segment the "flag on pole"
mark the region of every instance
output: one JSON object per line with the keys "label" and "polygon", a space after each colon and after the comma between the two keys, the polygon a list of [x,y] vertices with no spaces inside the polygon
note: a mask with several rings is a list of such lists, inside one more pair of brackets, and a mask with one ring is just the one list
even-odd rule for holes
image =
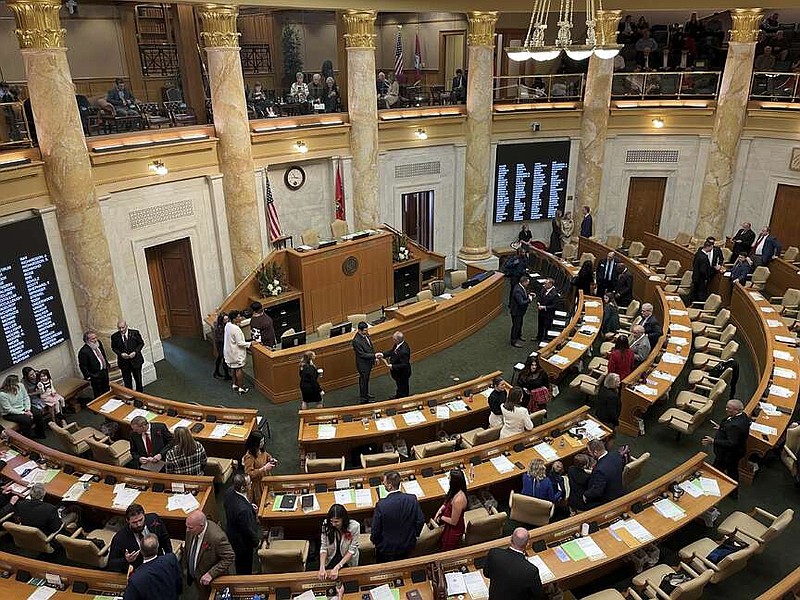
{"label": "flag on pole", "polygon": [[396,39],[395,56],[395,66],[394,71],[396,77],[402,74],[403,66],[403,51],[401,35],[401,29],[398,27]]}
{"label": "flag on pole", "polygon": [[420,82],[421,80],[422,60],[421,56],[420,43],[418,33],[415,36],[415,45],[414,66],[416,79],[415,82]]}
{"label": "flag on pole", "polygon": [[337,220],[346,220],[345,209],[345,201],[343,183],[340,168],[340,161],[337,162],[335,177],[335,199],[336,207],[335,214]]}
{"label": "flag on pole", "polygon": [[270,240],[274,242],[277,239],[283,236],[271,189],[270,183],[266,171],[264,174],[264,193],[266,204],[266,208]]}

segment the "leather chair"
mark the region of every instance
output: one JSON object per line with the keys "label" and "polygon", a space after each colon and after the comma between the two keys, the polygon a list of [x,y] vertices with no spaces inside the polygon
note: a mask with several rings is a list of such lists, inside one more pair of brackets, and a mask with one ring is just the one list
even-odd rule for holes
{"label": "leather chair", "polygon": [[334,239],[339,239],[348,234],[348,225],[346,221],[337,219],[330,223],[331,234]]}
{"label": "leather chair", "polygon": [[648,254],[645,261],[648,267],[654,270],[657,270],[663,259],[663,253],[659,250],[651,250]]}
{"label": "leather chair", "polygon": [[433,296],[439,296],[445,293],[446,289],[445,284],[443,280],[438,279],[431,281],[428,285],[428,287],[431,292]]}
{"label": "leather chair", "polygon": [[502,537],[507,516],[506,512],[498,512],[493,508],[487,509],[481,506],[481,508],[470,510],[464,513],[465,526],[464,545],[468,546],[498,539]]}
{"label": "leather chair", "polygon": [[630,330],[630,329],[640,310],[640,302],[634,298],[626,308],[624,312],[619,314],[620,325],[622,329]]}
{"label": "leather chair", "polygon": [[361,464],[364,469],[371,467],[388,465],[400,463],[400,457],[399,453],[395,451],[396,452],[388,452],[372,454],[361,454]]}
{"label": "leather chair", "polygon": [[625,465],[623,469],[622,478],[624,488],[628,489],[631,485],[633,483],[640,478],[645,464],[650,459],[650,452],[645,452],[638,457],[635,458]]}
{"label": "leather chair", "polygon": [[800,305],[800,290],[793,288],[788,288],[783,296],[775,297],[770,298],[770,302],[777,305],[777,309],[781,316],[786,317],[797,318]]}
{"label": "leather chair", "polygon": [[433,297],[431,290],[420,290],[417,295],[416,298],[417,301],[426,300],[431,300]]}
{"label": "leather chair", "polygon": [[745,285],[746,288],[755,291],[763,291],[771,274],[769,268],[765,266],[757,266],[751,275],[749,280]]}
{"label": "leather chair", "polygon": [[534,427],[536,427],[544,423],[546,419],[547,415],[546,409],[541,409],[530,413],[530,417]]}
{"label": "leather chair", "polygon": [[715,315],[709,315],[701,318],[691,323],[692,331],[695,336],[706,335],[711,337],[715,334],[719,335],[722,330],[728,325],[731,314],[729,309],[723,308]]}
{"label": "leather chair", "polygon": [[701,369],[694,369],[690,371],[688,378],[688,382],[690,386],[702,385],[707,387],[711,387],[716,383],[721,380],[725,382],[729,386],[732,379],[733,369],[729,367],[725,369],[719,378],[710,376],[708,372]]}
{"label": "leather chair", "polygon": [[739,347],[738,342],[731,340],[722,349],[717,349],[713,347],[709,347],[707,352],[696,352],[692,357],[692,363],[695,368],[702,368],[706,370],[713,368],[717,364],[728,360],[735,357]]}
{"label": "leather chair", "polygon": [[[107,529],[96,530],[85,534],[81,527],[70,536],[57,533],[54,540],[64,548],[67,559],[78,564],[104,570],[107,564],[110,545],[115,532]],[[91,539],[103,539],[104,545],[101,550]]]}
{"label": "leather chair", "polygon": [[318,246],[320,239],[319,232],[315,229],[311,228],[303,231],[301,235],[302,244],[309,246],[314,247]]}
{"label": "leather chair", "polygon": [[455,270],[450,273],[450,289],[455,289],[460,288],[463,283],[467,280],[467,274],[466,270]]}
{"label": "leather chair", "polygon": [[332,322],[326,322],[317,327],[317,334],[320,339],[325,339],[329,338],[331,329],[333,325]]}
{"label": "leather chair", "polygon": [[228,458],[210,457],[207,457],[207,463],[205,469],[205,475],[214,477],[214,483],[223,484],[228,482],[234,471],[234,461]]}
{"label": "leather chair", "polygon": [[320,473],[341,471],[345,471],[345,457],[343,456],[339,458],[305,458],[305,473]]}
{"label": "leather chair", "polygon": [[534,526],[540,526],[547,525],[552,517],[554,512],[554,504],[548,501],[520,494],[512,490],[509,497],[510,518],[514,521]]}
{"label": "leather chair", "polygon": [[567,261],[572,262],[577,258],[577,246],[571,243],[567,243],[563,245],[562,254],[562,258]]}
{"label": "leather chair", "polygon": [[706,351],[710,348],[713,347],[719,350],[735,337],[737,330],[736,326],[730,323],[721,331],[713,330],[707,331],[708,335],[700,336],[696,337],[694,341],[694,347],[696,351]]}
{"label": "leather chair", "polygon": [[137,108],[143,117],[148,128],[157,127],[159,130],[163,125],[173,126],[173,121],[168,111],[157,102],[143,102],[137,104]]}
{"label": "leather chair", "polygon": [[595,396],[599,393],[600,387],[606,375],[605,369],[601,370],[593,370],[586,374],[581,374],[575,377],[569,384],[570,388],[577,389],[588,396]]}
{"label": "leather chair", "polygon": [[678,408],[671,408],[666,411],[659,417],[658,423],[665,424],[677,432],[677,439],[682,435],[688,435],[692,434],[710,417],[713,407],[712,403],[708,402],[693,413],[687,412]]}
{"label": "leather chair", "polygon": [[269,543],[263,542],[257,553],[261,567],[261,574],[280,573],[293,573],[305,571],[310,545],[307,540],[274,540]]}
{"label": "leather chair", "polygon": [[375,548],[370,538],[370,534],[366,533],[359,533],[359,565],[376,564],[376,553]]}
{"label": "leather chair", "polygon": [[464,433],[461,436],[461,440],[463,447],[468,448],[492,442],[498,440],[501,427],[491,427],[487,428],[477,428]]}
{"label": "leather chair", "polygon": [[666,285],[664,289],[668,293],[677,294],[684,298],[690,294],[693,271],[689,270],[684,272],[682,276],[678,282],[672,282]]}
{"label": "leather chair", "polygon": [[356,313],[354,314],[347,315],[346,319],[352,324],[354,330],[356,330],[359,322],[367,322],[367,317],[366,313]]}
{"label": "leather chair", "polygon": [[628,257],[637,260],[641,258],[645,250],[644,244],[638,241],[633,241],[630,245],[628,249]]}
{"label": "leather chair", "polygon": [[675,244],[682,246],[688,246],[692,238],[690,234],[685,232],[679,232],[673,240]]}
{"label": "leather chair", "polygon": [[11,421],[9,421],[0,417],[0,426],[4,429],[9,429],[13,431],[19,431],[19,424]]}
{"label": "leather chair", "polygon": [[14,541],[14,545],[18,548],[32,552],[36,554],[52,554],[57,550],[52,543],[60,531],[47,536],[38,528],[18,524],[9,520],[2,523],[3,528],[11,535]]}
{"label": "leather chair", "polygon": [[414,445],[411,450],[413,455],[418,459],[421,459],[451,452],[455,450],[456,440],[452,439],[443,442],[437,441]]}
{"label": "leather chair", "polygon": [[[769,542],[779,536],[791,523],[794,513],[793,509],[786,509],[780,515],[776,516],[758,507],[754,507],[750,514],[736,511],[727,517],[718,527],[718,533],[725,535],[734,535],[740,541],[757,546],[755,553],[760,554]],[[756,517],[770,521],[768,526],[761,522]]]}
{"label": "leather chair", "polygon": [[693,302],[691,306],[688,309],[688,315],[690,320],[693,321],[697,320],[703,315],[714,315],[722,308],[722,298],[717,294],[710,294],[705,302]]}
{"label": "leather chair", "polygon": [[102,463],[117,466],[124,466],[132,460],[132,455],[130,451],[130,443],[125,440],[119,440],[110,445],[109,440],[107,437],[102,440],[96,440],[88,437],[87,442],[91,450],[93,459]]}
{"label": "leather chair", "polygon": [[61,427],[52,420],[48,424],[50,428],[60,440],[69,453],[77,456],[85,453],[89,451],[89,447],[86,441],[89,438],[101,439],[106,437],[103,433],[92,427],[85,427],[78,429],[78,424],[74,422],[68,423],[65,427]]}
{"label": "leather chair", "polygon": [[725,247],[720,248],[723,258],[723,264],[728,265],[732,265],[733,261],[731,260],[732,256],[732,249]]}
{"label": "leather chair", "polygon": [[789,470],[793,477],[797,477],[798,471],[798,455],[800,455],[800,424],[794,422],[789,425],[786,431],[785,443],[781,451],[781,459],[784,464]]}
{"label": "leather chair", "polygon": [[682,548],[679,552],[679,558],[696,570],[700,571],[708,569],[712,571],[711,584],[718,583],[745,568],[749,559],[754,553],[756,547],[749,545],[726,556],[716,564],[707,559],[708,555],[719,546],[718,542],[706,537],[696,541]]}
{"label": "leather chair", "polygon": [[795,246],[789,246],[783,254],[782,258],[786,261],[792,263],[796,261],[798,257],[798,253],[800,253],[800,250]]}
{"label": "leather chair", "polygon": [[[676,399],[676,406],[681,409],[688,412],[694,412],[699,410],[707,404],[714,405],[717,401],[723,397],[727,388],[727,384],[724,380],[720,379],[710,387],[706,386],[701,383],[695,385],[693,391],[686,390],[680,391]],[[706,391],[707,395],[701,393]]]}
{"label": "leather chair", "polygon": [[[646,592],[649,597],[667,600],[696,600],[702,598],[704,588],[710,581],[714,571],[708,570],[698,572],[682,561],[677,569],[661,563],[635,576],[632,580],[633,586]],[[668,595],[660,591],[660,584],[664,576],[680,572],[681,570],[692,578],[676,586],[672,593]]]}
{"label": "leather chair", "polygon": [[616,250],[620,248],[624,245],[624,237],[617,235],[609,235],[606,239],[606,246]]}
{"label": "leather chair", "polygon": [[410,555],[412,557],[422,556],[436,552],[439,548],[440,539],[443,532],[443,527],[437,525],[431,521],[423,527],[422,531],[417,539],[417,543]]}

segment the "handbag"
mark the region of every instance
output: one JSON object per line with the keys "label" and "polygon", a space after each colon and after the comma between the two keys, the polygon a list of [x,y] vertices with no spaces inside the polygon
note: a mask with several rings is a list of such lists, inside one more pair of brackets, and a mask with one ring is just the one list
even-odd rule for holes
{"label": "handbag", "polygon": [[534,389],[530,391],[529,410],[531,412],[546,408],[551,398],[549,387],[543,386]]}
{"label": "handbag", "polygon": [[727,537],[713,550],[708,554],[707,559],[714,564],[718,564],[727,556],[746,548],[747,544],[732,537]]}
{"label": "handbag", "polygon": [[659,587],[663,592],[669,595],[680,585],[690,580],[691,578],[688,574],[680,572],[670,573],[664,576],[661,581]]}

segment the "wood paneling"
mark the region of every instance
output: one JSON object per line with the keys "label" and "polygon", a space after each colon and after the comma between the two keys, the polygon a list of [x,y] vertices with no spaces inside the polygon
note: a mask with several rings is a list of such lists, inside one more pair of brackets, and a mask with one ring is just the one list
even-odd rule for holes
{"label": "wood paneling", "polygon": [[645,232],[658,234],[663,209],[664,193],[666,189],[667,177],[631,177],[629,184],[628,196],[623,235],[627,240],[642,241]]}
{"label": "wood paneling", "polygon": [[[148,258],[148,267],[154,262],[154,266],[150,273],[152,286],[163,288],[163,298],[154,296],[154,301],[164,299],[165,306],[156,306],[156,314],[165,313],[171,335],[199,337],[202,332],[190,239],[185,238],[149,248],[145,251]],[[153,277],[162,279],[153,285]]]}
{"label": "wood paneling", "polygon": [[194,109],[198,117],[198,123],[207,123],[207,116],[205,102],[205,90],[201,68],[200,43],[196,18],[193,5],[177,4],[175,8],[176,12],[176,38],[183,90],[183,95],[185,103]]}
{"label": "wood paneling", "polygon": [[770,223],[771,234],[776,237],[784,248],[791,246],[800,246],[800,228],[795,220],[800,212],[800,186],[779,184],[776,191]]}

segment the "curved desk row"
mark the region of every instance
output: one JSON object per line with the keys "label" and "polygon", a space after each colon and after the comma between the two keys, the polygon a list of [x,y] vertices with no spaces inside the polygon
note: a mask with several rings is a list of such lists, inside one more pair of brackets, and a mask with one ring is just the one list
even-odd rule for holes
{"label": "curved desk row", "polygon": [[[700,453],[661,477],[614,501],[564,520],[531,530],[531,543],[536,546],[545,545],[537,555],[553,574],[542,578],[556,583],[566,590],[598,576],[598,572],[615,566],[643,545],[665,539],[718,503],[736,487],[736,483],[704,462],[706,454]],[[489,549],[508,545],[508,537],[497,540],[438,554],[433,562],[428,555],[396,562],[347,568],[340,571],[340,579],[344,582],[348,600],[360,598],[359,593],[383,584],[388,584],[402,593],[417,589],[424,599],[434,598],[429,566],[441,566],[445,572],[460,570],[462,566],[471,571],[479,569]],[[234,597],[244,597],[248,594],[268,592],[271,598],[290,598],[292,594],[310,590],[323,594],[330,584],[318,581],[314,571],[288,574],[220,577],[211,583],[215,590],[229,588]],[[556,557],[556,547],[573,539],[580,531],[583,523],[596,523],[600,529],[590,536],[603,554],[595,560],[580,559],[563,562]],[[697,475],[715,482],[720,495],[703,494],[695,497],[685,492],[679,499],[658,503],[661,511],[676,511],[675,519],[666,517],[652,503],[664,497],[675,482],[681,482]],[[652,540],[642,541],[628,537],[628,542],[612,534],[608,526],[621,518],[627,513],[652,535]]]}
{"label": "curved desk row", "polygon": [[192,431],[193,437],[202,443],[209,456],[240,459],[244,452],[243,445],[252,431],[257,428],[258,409],[215,407],[170,400],[131,390],[117,384],[111,383],[111,390],[89,403],[87,408],[119,424],[124,438],[129,437],[131,420],[138,415],[144,416],[148,421],[163,423],[172,431],[179,426],[201,428],[198,432]]}
{"label": "curved desk row", "polygon": [[[520,478],[533,458],[542,458],[548,463],[558,460],[569,462],[574,455],[585,450],[590,434],[603,439],[610,434],[610,430],[590,417],[586,406],[526,432],[464,450],[396,464],[339,472],[268,477],[263,480],[264,489],[258,515],[271,525],[282,525],[288,535],[307,535],[318,532],[320,522],[332,504],[347,502],[348,512],[358,517],[370,516],[378,499],[383,475],[387,470],[396,469],[402,477],[404,489],[412,494],[416,487],[422,504],[440,502],[446,493],[440,481],[451,468],[463,468],[468,476],[470,490],[491,487],[504,488],[505,494],[513,486],[517,486]],[[282,497],[287,494],[300,495],[315,495],[315,510],[303,510],[299,496],[292,510],[279,510]],[[580,438],[574,435],[579,427],[582,431]],[[364,501],[356,503],[357,496]]]}
{"label": "curved desk row", "polygon": [[771,296],[782,296],[788,288],[800,289],[800,267],[798,264],[789,262],[781,258],[775,258],[769,262],[767,266],[770,270],[770,276],[766,284],[766,292]]}
{"label": "curved desk row", "polygon": [[755,599],[757,600],[796,600],[800,595],[800,567],[798,567],[776,584]]}
{"label": "curved desk row", "polygon": [[374,403],[331,408],[300,410],[299,439],[301,463],[306,454],[313,452],[318,457],[336,457],[349,454],[353,449],[368,443],[380,443],[400,437],[406,440],[409,447],[415,443],[433,441],[435,430],[452,427],[454,431],[464,432],[471,428],[485,425],[488,421],[488,395],[493,377],[503,375],[499,370],[489,374],[445,388],[403,398]]}

